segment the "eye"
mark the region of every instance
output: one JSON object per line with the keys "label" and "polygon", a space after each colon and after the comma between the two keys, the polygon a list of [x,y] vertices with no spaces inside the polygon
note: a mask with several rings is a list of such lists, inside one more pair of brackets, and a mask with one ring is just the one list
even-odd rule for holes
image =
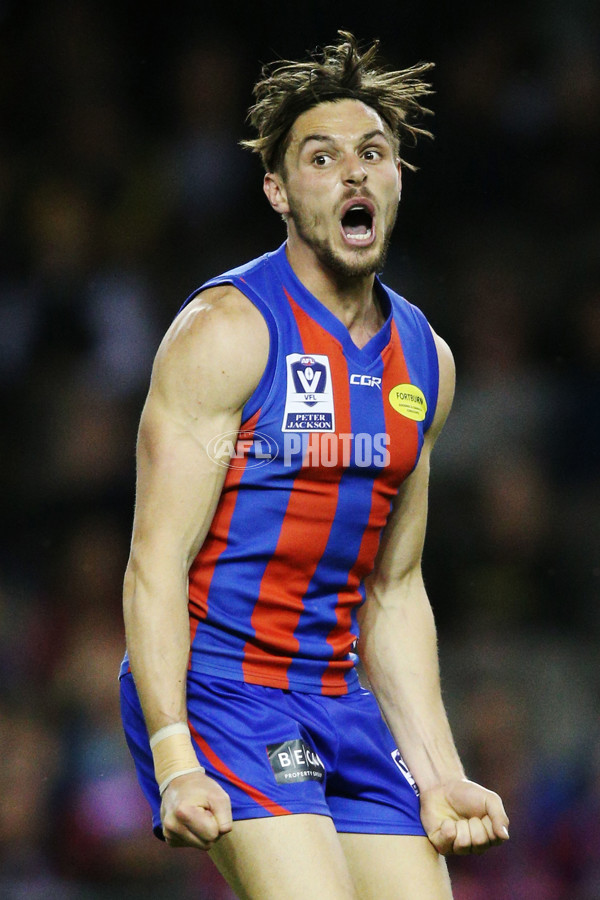
{"label": "eye", "polygon": [[314,155],[313,160],[314,165],[318,167],[323,167],[327,165],[331,158],[328,154],[323,153],[319,153]]}
{"label": "eye", "polygon": [[363,153],[363,158],[367,161],[375,161],[382,158],[382,154],[380,150],[373,148],[367,148]]}

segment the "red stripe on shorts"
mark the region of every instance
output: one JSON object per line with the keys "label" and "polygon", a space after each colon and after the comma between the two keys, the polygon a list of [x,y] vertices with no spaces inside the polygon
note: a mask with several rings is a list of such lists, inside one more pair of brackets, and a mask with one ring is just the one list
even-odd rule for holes
{"label": "red stripe on shorts", "polygon": [[194,727],[191,722],[188,722],[191,734],[194,740],[202,752],[211,763],[227,780],[234,784],[243,791],[253,800],[273,815],[277,816],[286,815],[290,815],[291,811],[286,809],[275,802],[254,787],[246,783],[233,772],[216,754],[205,740],[200,735]]}

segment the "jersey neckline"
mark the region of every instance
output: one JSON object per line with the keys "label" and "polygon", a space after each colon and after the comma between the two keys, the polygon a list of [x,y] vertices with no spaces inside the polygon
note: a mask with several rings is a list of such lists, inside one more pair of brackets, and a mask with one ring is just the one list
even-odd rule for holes
{"label": "jersey neckline", "polygon": [[286,248],[286,241],[275,251],[266,255],[278,274],[283,286],[300,306],[342,345],[345,355],[362,364],[370,363],[377,359],[390,340],[392,315],[392,304],[385,288],[376,275],[375,288],[386,319],[380,329],[361,349],[354,343],[346,326],[314,295],[307,289],[294,272],[287,257]]}

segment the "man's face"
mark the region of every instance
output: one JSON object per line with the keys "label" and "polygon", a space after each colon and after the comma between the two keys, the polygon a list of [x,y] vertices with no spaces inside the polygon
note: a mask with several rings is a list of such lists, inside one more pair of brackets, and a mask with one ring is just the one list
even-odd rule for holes
{"label": "man's face", "polygon": [[330,271],[343,277],[366,276],[381,270],[395,221],[400,195],[400,166],[388,127],[374,110],[360,101],[346,99],[321,104],[299,116],[293,126],[284,159],[284,171],[281,176],[282,197],[287,208],[280,209],[287,217],[290,240],[298,240]]}

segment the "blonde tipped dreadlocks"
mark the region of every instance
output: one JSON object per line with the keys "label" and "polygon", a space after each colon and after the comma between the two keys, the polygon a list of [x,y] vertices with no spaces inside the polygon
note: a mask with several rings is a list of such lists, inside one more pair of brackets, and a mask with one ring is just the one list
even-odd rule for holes
{"label": "blonde tipped dreadlocks", "polygon": [[[298,116],[321,103],[345,99],[359,100],[375,110],[389,127],[398,152],[407,140],[414,144],[419,136],[431,137],[431,133],[415,124],[415,120],[432,112],[420,103],[420,98],[433,93],[431,86],[420,77],[433,67],[434,63],[421,63],[405,70],[387,71],[374,64],[380,43],[376,41],[361,55],[356,38],[350,32],[338,31],[340,42],[315,51],[306,62],[278,61],[263,67],[260,79],[254,88],[255,103],[248,112],[248,119],[258,133],[257,139],[241,141],[241,145],[259,154],[267,171],[281,171],[290,132]],[[415,167],[401,160],[409,169]]]}

